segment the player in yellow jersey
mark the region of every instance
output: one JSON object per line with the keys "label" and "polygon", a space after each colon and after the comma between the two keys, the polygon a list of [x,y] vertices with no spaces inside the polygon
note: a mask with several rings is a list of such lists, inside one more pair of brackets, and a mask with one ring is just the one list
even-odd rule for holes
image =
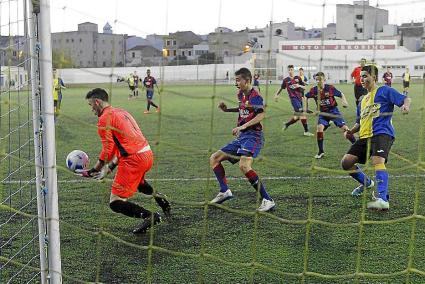
{"label": "player in yellow jersey", "polygon": [[377,86],[378,72],[377,67],[372,65],[363,66],[360,74],[361,78],[361,84],[368,92],[361,101],[358,107],[356,124],[350,129],[345,132],[346,137],[352,136],[355,133],[359,132],[359,138],[351,147],[341,160],[341,164],[343,169],[350,172],[350,176],[361,184],[351,192],[353,196],[361,196],[365,187],[370,188],[374,186],[374,182],[357,166],[357,163],[365,164],[369,156],[375,169],[375,178],[377,195],[374,201],[368,203],[366,208],[377,210],[389,210],[389,197],[388,186],[389,176],[385,165],[388,159],[389,152],[394,141],[395,135],[394,129],[391,121],[394,110],[394,106],[398,106],[403,113],[408,113],[410,109],[410,98],[400,93],[396,90],[386,85],[382,86]]}
{"label": "player in yellow jersey", "polygon": [[127,81],[129,89],[130,91],[128,100],[129,99],[130,99],[134,97],[135,85],[135,83],[134,78],[132,73],[130,73],[126,81]]}
{"label": "player in yellow jersey", "polygon": [[405,70],[406,71],[402,74],[403,86],[403,95],[404,93],[407,97],[409,91],[410,81],[411,77],[409,72],[409,68],[407,66]]}
{"label": "player in yellow jersey", "polygon": [[62,97],[62,89],[66,89],[62,79],[58,76],[57,71],[56,69],[53,69],[53,93],[54,107],[54,111],[55,121],[56,119],[56,118],[59,114],[61,105]]}

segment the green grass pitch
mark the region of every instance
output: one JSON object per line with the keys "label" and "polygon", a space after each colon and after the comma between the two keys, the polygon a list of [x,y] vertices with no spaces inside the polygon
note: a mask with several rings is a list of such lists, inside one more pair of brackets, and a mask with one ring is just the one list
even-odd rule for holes
{"label": "green grass pitch", "polygon": [[[88,181],[76,177],[65,168],[65,158],[71,150],[80,149],[88,152],[93,165],[100,150],[95,117],[84,99],[85,93],[95,86],[70,86],[64,93],[62,109],[56,125],[56,147],[58,170],[61,232],[62,270],[66,284],[84,281],[111,283],[302,283],[351,283],[358,279],[360,283],[425,283],[425,218],[411,218],[412,214],[425,215],[425,186],[423,162],[417,167],[418,161],[424,160],[425,97],[422,84],[413,85],[409,94],[412,98],[411,114],[403,115],[397,107],[393,119],[397,135],[387,167],[390,173],[391,210],[385,213],[369,212],[364,209],[371,196],[369,191],[364,198],[353,199],[350,194],[356,183],[341,171],[339,162],[350,146],[338,128],[332,126],[325,133],[325,157],[319,161],[313,158],[317,151],[316,137],[304,137],[301,123],[294,124],[286,131],[282,132],[282,124],[291,117],[291,108],[285,91],[277,104],[272,97],[279,86],[260,86],[267,105],[264,124],[266,142],[260,156],[253,165],[277,205],[276,211],[270,214],[257,214],[255,210],[259,204],[256,193],[242,175],[237,165],[223,163],[235,198],[219,207],[204,205],[218,192],[218,185],[209,166],[209,155],[232,140],[231,130],[236,125],[237,113],[222,113],[217,107],[219,101],[224,100],[230,107],[236,105],[235,87],[231,85],[171,85],[165,84],[161,96],[155,94],[154,101],[161,104],[161,113],[143,114],[146,104],[144,93],[140,93],[139,99],[128,100],[128,89],[123,85],[103,86],[112,92],[112,105],[126,109],[134,116],[155,152],[155,165],[146,177],[156,189],[170,198],[173,208],[173,220],[156,226],[152,235],[134,236],[130,230],[141,221],[113,213],[108,207],[111,179],[104,182]],[[336,85],[346,95],[350,104],[349,109],[340,108],[348,125],[353,126],[355,119],[354,98],[351,85]],[[159,210],[153,200],[137,194],[134,201],[152,210]],[[315,132],[316,116],[309,116],[310,132]],[[1,130],[2,138],[8,129],[7,122],[3,117]],[[410,267],[423,272],[405,273],[410,261]],[[7,194],[7,187],[2,185],[2,201]],[[371,165],[365,167],[367,174],[374,174]],[[12,145],[18,143],[13,134]],[[2,165],[2,175],[8,170]],[[8,150],[3,143],[2,152]]]}

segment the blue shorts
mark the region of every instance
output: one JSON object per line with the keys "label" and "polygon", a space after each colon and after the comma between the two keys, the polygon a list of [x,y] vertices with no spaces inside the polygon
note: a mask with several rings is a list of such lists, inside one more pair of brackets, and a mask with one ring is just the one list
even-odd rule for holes
{"label": "blue shorts", "polygon": [[[234,156],[246,156],[255,158],[259,155],[260,151],[263,146],[264,142],[264,137],[262,131],[257,131],[249,130],[251,131],[242,132],[239,137],[234,140],[220,149],[225,153]],[[234,164],[239,160],[232,158],[228,160]]]}
{"label": "blue shorts", "polygon": [[302,100],[296,97],[290,97],[291,103],[293,107],[293,110],[296,112],[302,113],[303,111],[303,107]]}
{"label": "blue shorts", "polygon": [[333,122],[336,126],[340,128],[344,126],[345,124],[345,122],[341,114],[338,109],[333,109],[332,111],[328,112],[330,116],[320,115],[319,114],[318,120],[318,124],[321,124],[325,126],[326,128],[330,126],[330,122]]}
{"label": "blue shorts", "polygon": [[253,86],[259,86],[259,81],[258,80],[254,80],[253,82]]}
{"label": "blue shorts", "polygon": [[151,99],[150,100],[153,98],[154,93],[155,92],[148,90],[147,89],[146,94],[147,99]]}

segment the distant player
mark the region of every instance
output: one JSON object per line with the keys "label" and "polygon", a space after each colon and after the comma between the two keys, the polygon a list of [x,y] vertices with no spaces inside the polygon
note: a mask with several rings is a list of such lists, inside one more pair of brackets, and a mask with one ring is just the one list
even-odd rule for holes
{"label": "distant player", "polygon": [[366,63],[366,59],[362,58],[360,62],[360,66],[357,67],[352,71],[351,76],[353,80],[354,86],[354,93],[356,102],[356,106],[358,105],[361,99],[361,97],[367,94],[367,90],[364,88],[363,87],[361,83],[361,79],[360,74],[362,69],[365,65]]}
{"label": "distant player", "polygon": [[[318,72],[315,77],[317,85],[311,88],[309,92],[306,94],[306,98],[313,98],[320,109],[320,114],[318,118],[317,132],[316,133],[318,147],[319,151],[315,158],[320,160],[324,155],[324,132],[329,127],[331,122],[332,122],[338,127],[345,132],[349,129],[346,124],[337,106],[336,96],[337,97],[341,98],[343,107],[347,107],[348,103],[344,94],[334,87],[333,85],[325,84],[325,74],[322,72]],[[346,137],[352,144],[356,141],[353,135]]]}
{"label": "distant player", "polygon": [[356,165],[357,163],[364,164],[370,156],[375,169],[375,180],[377,184],[376,191],[377,195],[375,200],[367,204],[367,208],[378,210],[389,210],[389,195],[388,188],[389,176],[385,164],[395,137],[394,129],[391,121],[395,105],[400,107],[403,113],[408,113],[410,109],[410,98],[387,86],[377,86],[378,70],[376,66],[369,65],[363,67],[361,73],[361,81],[363,86],[367,89],[368,93],[362,100],[357,109],[357,120],[355,125],[349,130],[345,132],[346,136],[359,132],[359,140],[356,141],[342,159],[341,164],[343,169],[350,172],[350,176],[356,180],[360,185],[352,191],[352,196],[358,196],[362,194],[365,186],[369,188],[374,187],[374,182]]}
{"label": "distant player", "polygon": [[135,83],[134,78],[132,73],[130,73],[127,79],[128,86],[130,91],[129,96],[128,100],[129,99],[132,99],[134,97],[135,87]]}
{"label": "distant player", "polygon": [[54,109],[54,114],[55,120],[58,115],[59,115],[60,111],[61,104],[62,98],[62,89],[66,89],[65,85],[62,79],[58,76],[57,71],[57,69],[53,69],[53,89]]}
{"label": "distant player", "polygon": [[140,78],[139,77],[137,74],[137,71],[134,71],[133,76],[132,74],[134,83],[133,97],[138,97],[139,93],[138,91]]}
{"label": "distant player", "polygon": [[407,96],[409,91],[411,77],[409,72],[409,68],[407,66],[405,70],[406,71],[402,74],[403,88],[403,94]]}
{"label": "distant player", "polygon": [[[303,68],[299,68],[299,76],[306,86],[306,88],[309,83],[307,76],[305,76],[304,70]],[[308,104],[308,100],[305,101],[306,106],[305,108],[307,113],[314,113],[310,110],[309,109]],[[303,94],[302,95],[304,96],[304,90],[302,92]]]}
{"label": "distant player", "polygon": [[260,180],[257,174],[252,168],[253,159],[257,157],[263,145],[264,139],[261,122],[265,116],[263,99],[257,90],[251,87],[252,75],[248,68],[241,68],[235,72],[235,79],[238,90],[237,97],[240,106],[233,108],[228,108],[224,102],[219,103],[219,108],[224,112],[239,112],[237,127],[232,130],[232,134],[237,138],[210,156],[210,164],[215,174],[220,186],[220,193],[210,202],[220,204],[234,196],[228,187],[224,168],[221,162],[228,161],[233,164],[239,162],[239,167],[250,183],[260,194],[262,198],[262,202],[260,206],[257,210],[263,212],[272,210],[275,206],[275,203],[267,192],[264,185]]}
{"label": "distant player", "polygon": [[294,114],[290,121],[285,123],[283,129],[285,130],[291,125],[295,123],[301,119],[302,124],[304,129],[304,136],[314,136],[314,134],[310,133],[308,129],[307,119],[305,115],[303,115],[303,101],[305,101],[305,97],[303,95],[305,87],[304,81],[298,76],[294,75],[294,65],[288,65],[288,70],[289,76],[283,79],[280,89],[276,93],[274,97],[276,101],[277,101],[280,94],[283,89],[286,89],[288,93],[294,112]]}
{"label": "distant player", "polygon": [[[102,179],[118,165],[118,169],[113,182],[111,192],[109,205],[114,212],[123,214],[130,217],[144,219],[142,223],[132,231],[137,234],[146,232],[152,225],[161,222],[161,218],[158,212],[154,213],[128,200],[138,191],[151,196],[154,192],[152,187],[145,179],[145,174],[151,169],[154,159],[153,153],[148,142],[133,117],[126,111],[122,109],[112,107],[109,103],[109,97],[106,91],[97,87],[86,94],[86,99],[92,110],[98,117],[98,131],[102,144],[102,149],[97,162],[92,169],[81,171],[81,176]],[[163,197],[156,195],[155,199],[157,203],[162,209],[167,217],[170,217],[171,208],[169,202]]]}
{"label": "distant player", "polygon": [[393,79],[393,75],[390,70],[390,67],[387,67],[387,71],[383,74],[383,77],[382,77],[385,84],[386,85],[390,87],[391,87]]}
{"label": "distant player", "polygon": [[260,91],[260,84],[259,80],[260,76],[258,73],[255,73],[253,79],[253,86],[259,93]]}
{"label": "distant player", "polygon": [[154,86],[155,84],[157,88],[159,93],[159,89],[157,85],[156,79],[150,75],[151,73],[150,69],[147,69],[147,76],[144,78],[143,83],[143,84],[146,89],[147,105],[147,109],[143,112],[146,114],[150,113],[150,107],[151,105],[155,107],[156,108],[156,112],[159,112],[160,110],[159,106],[158,106],[154,103],[153,102],[154,90]]}

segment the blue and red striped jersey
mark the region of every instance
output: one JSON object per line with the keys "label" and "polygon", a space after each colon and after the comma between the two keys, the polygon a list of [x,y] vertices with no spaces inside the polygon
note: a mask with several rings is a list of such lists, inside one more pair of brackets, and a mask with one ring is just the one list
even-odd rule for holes
{"label": "blue and red striped jersey", "polygon": [[[238,119],[237,126],[240,126],[246,123],[255,118],[257,114],[262,113],[264,109],[263,99],[259,93],[259,92],[252,88],[247,96],[240,90],[237,94],[239,105],[239,114]],[[262,127],[261,123],[257,123],[244,130],[245,131],[249,130],[262,131]]]}
{"label": "blue and red striped jersey", "polygon": [[342,93],[332,85],[325,84],[323,89],[320,91],[320,95],[318,94],[319,90],[318,86],[313,86],[310,90],[306,95],[307,98],[313,98],[316,102],[320,104],[320,111],[323,112],[328,112],[332,111],[336,106],[337,108],[337,103],[335,99],[335,97],[342,97]]}
{"label": "blue and red striped jersey", "polygon": [[303,93],[303,89],[295,86],[296,84],[301,85],[305,85],[304,81],[298,76],[294,76],[293,78],[287,77],[284,79],[283,80],[281,86],[282,89],[286,89],[290,98],[295,97],[302,99]]}

